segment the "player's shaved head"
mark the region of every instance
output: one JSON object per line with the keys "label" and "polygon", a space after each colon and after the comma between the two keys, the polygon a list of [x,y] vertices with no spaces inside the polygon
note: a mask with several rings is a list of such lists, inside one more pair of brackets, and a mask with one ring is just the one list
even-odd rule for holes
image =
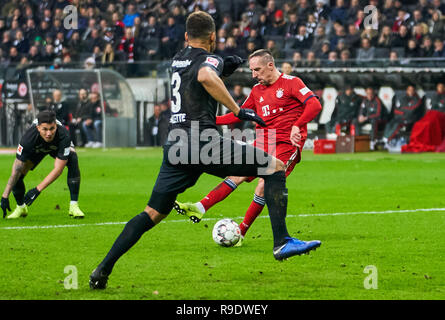
{"label": "player's shaved head", "polygon": [[189,15],[186,21],[186,31],[188,35],[189,39],[201,39],[205,40],[209,38],[212,32],[215,32],[215,24],[213,18],[207,13],[202,11],[198,11]]}
{"label": "player's shaved head", "polygon": [[271,52],[269,50],[265,49],[261,49],[257,50],[249,55],[248,59],[249,61],[253,58],[257,57],[261,58],[261,61],[265,63],[263,64],[267,64],[271,62],[275,65],[275,62]]}

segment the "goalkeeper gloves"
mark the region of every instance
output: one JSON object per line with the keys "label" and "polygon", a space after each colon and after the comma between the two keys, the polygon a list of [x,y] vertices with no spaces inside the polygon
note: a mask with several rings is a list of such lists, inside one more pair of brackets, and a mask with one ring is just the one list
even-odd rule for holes
{"label": "goalkeeper gloves", "polygon": [[241,108],[237,116],[240,120],[249,121],[253,121],[257,123],[261,126],[265,127],[267,125],[266,124],[261,117],[256,114],[253,110],[244,108]]}
{"label": "goalkeeper gloves", "polygon": [[37,188],[34,188],[30,190],[25,194],[24,201],[26,205],[30,206],[39,195],[40,193]]}
{"label": "goalkeeper gloves", "polygon": [[11,211],[10,205],[9,203],[9,199],[7,198],[2,197],[1,200],[1,207],[3,211],[3,218],[5,218],[7,213],[7,210]]}

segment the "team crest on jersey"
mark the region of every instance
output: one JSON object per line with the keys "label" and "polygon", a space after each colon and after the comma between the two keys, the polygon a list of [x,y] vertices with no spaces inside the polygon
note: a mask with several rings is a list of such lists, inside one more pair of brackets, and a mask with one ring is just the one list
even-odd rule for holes
{"label": "team crest on jersey", "polygon": [[282,98],[284,94],[284,90],[281,88],[279,88],[276,92],[276,97],[278,98]]}
{"label": "team crest on jersey", "polygon": [[212,65],[216,68],[218,67],[219,63],[219,61],[215,58],[211,57],[207,57],[205,63],[208,63]]}

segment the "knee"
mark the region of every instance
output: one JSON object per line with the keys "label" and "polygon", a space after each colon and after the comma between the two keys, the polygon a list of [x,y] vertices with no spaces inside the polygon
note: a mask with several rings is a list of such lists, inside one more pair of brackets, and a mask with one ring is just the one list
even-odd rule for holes
{"label": "knee", "polygon": [[285,165],[281,160],[277,159],[276,160],[276,165],[275,170],[276,172],[281,171],[285,171]]}
{"label": "knee", "polygon": [[255,193],[257,196],[264,197],[264,179],[260,178],[262,179],[259,179],[258,184],[255,190]]}

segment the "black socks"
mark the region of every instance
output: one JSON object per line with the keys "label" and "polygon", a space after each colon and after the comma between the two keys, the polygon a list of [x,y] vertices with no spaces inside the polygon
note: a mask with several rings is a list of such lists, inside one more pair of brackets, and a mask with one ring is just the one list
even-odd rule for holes
{"label": "black socks", "polygon": [[80,171],[78,163],[78,158],[76,153],[75,152],[71,152],[67,163],[67,167],[68,171],[67,176],[67,183],[70,193],[71,202],[72,201],[78,201],[79,196],[80,184]]}
{"label": "black socks", "polygon": [[123,230],[114,243],[104,260],[100,263],[99,267],[109,275],[118,259],[130,249],[141,237],[144,233],[154,227],[155,223],[151,220],[149,216],[146,212],[143,212],[133,218],[128,222]]}
{"label": "black socks", "polygon": [[274,242],[274,247],[280,246],[286,242],[285,237],[289,237],[285,220],[287,212],[287,208],[288,196],[286,186],[286,179],[284,171],[278,171],[271,175],[263,177],[265,181],[264,193],[268,209],[272,227]]}
{"label": "black socks", "polygon": [[26,188],[25,189],[24,179],[24,175],[21,175],[19,179],[17,181],[14,187],[13,186],[12,192],[16,201],[17,205],[23,205],[24,203],[24,199]]}

